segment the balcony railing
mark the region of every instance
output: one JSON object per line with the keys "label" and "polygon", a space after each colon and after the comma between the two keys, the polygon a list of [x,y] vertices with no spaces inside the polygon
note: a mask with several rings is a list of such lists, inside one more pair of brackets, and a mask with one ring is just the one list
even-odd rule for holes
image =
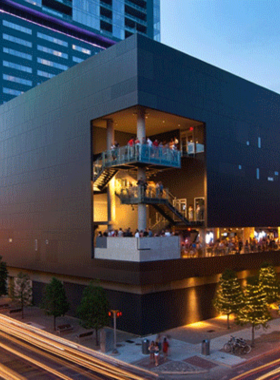
{"label": "balcony railing", "polygon": [[130,187],[121,188],[118,192],[118,196],[120,197],[122,203],[128,204],[147,203],[156,203],[154,204],[164,203],[169,200],[169,194],[168,189],[164,189],[161,193],[160,189],[153,186],[146,186],[148,187],[140,186],[132,186]]}
{"label": "balcony railing", "polygon": [[127,146],[116,148],[103,152],[100,156],[94,163],[94,176],[96,176],[103,170],[110,167],[133,163],[141,163],[145,164],[156,165],[179,168],[181,167],[181,155],[180,151],[175,150],[165,147],[151,147],[145,144],[139,144],[131,147]]}

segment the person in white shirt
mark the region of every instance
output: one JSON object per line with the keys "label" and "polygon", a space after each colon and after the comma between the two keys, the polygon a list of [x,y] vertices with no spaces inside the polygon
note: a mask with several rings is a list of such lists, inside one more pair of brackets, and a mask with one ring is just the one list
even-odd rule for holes
{"label": "person in white shirt", "polygon": [[134,236],[137,238],[141,237],[140,236],[139,231],[137,228]]}

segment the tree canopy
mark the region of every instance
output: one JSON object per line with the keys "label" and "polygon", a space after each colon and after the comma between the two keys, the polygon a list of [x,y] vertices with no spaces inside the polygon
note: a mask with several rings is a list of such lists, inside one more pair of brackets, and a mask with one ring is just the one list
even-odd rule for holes
{"label": "tree canopy", "polygon": [[82,298],[81,303],[77,310],[78,315],[80,319],[80,324],[87,329],[91,328],[95,329],[96,335],[96,343],[98,346],[98,330],[102,328],[109,323],[109,318],[108,313],[109,309],[109,305],[106,294],[104,290],[97,281],[91,281],[88,286],[84,289]]}
{"label": "tree canopy", "polygon": [[32,300],[32,288],[31,281],[29,275],[21,272],[14,278],[13,297],[13,298],[19,302],[21,306],[22,312],[22,318],[24,318],[24,307],[31,304]]}
{"label": "tree canopy", "polygon": [[227,314],[227,326],[229,329],[229,315],[237,312],[239,308],[243,305],[243,293],[235,272],[229,269],[226,269],[221,276],[219,281],[214,299],[213,304],[217,311],[223,314]]}
{"label": "tree canopy", "polygon": [[278,281],[276,272],[274,267],[268,263],[264,263],[261,267],[259,271],[259,280],[264,292],[265,292],[266,296],[266,300],[267,304],[271,304],[275,302],[279,302],[280,299],[279,294],[279,281]]}
{"label": "tree canopy", "polygon": [[54,330],[56,330],[56,318],[64,315],[69,310],[70,306],[67,300],[66,293],[62,282],[56,278],[53,277],[50,283],[46,285],[42,302],[41,306],[45,311],[47,315],[52,315],[54,318]]}
{"label": "tree canopy", "polygon": [[252,347],[254,344],[254,333],[256,325],[262,325],[263,327],[267,327],[267,322],[272,318],[268,310],[266,302],[266,294],[257,276],[247,278],[247,284],[244,290],[244,302],[243,307],[240,308],[236,316],[236,323],[243,325],[249,323],[252,327]]}

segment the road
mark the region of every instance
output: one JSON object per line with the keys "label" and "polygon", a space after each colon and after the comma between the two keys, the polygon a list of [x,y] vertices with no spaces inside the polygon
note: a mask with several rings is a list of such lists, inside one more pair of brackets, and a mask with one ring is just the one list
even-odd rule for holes
{"label": "road", "polygon": [[86,380],[90,379],[99,380],[142,380],[151,378],[150,374],[137,374],[138,370],[132,366],[128,369],[113,365],[109,362],[104,361],[101,356],[96,353],[94,355],[92,351],[47,332],[22,323],[6,316],[0,315],[0,377],[6,380],[15,379],[19,380],[32,379],[40,380],[43,379],[62,379],[69,380],[73,379]]}
{"label": "road", "polygon": [[280,358],[279,360],[280,353],[280,349],[275,351],[271,354],[267,355],[263,355],[262,357],[258,357],[258,360],[251,361],[243,365],[239,366],[232,370],[228,376],[223,377],[223,380],[276,380],[280,379]]}

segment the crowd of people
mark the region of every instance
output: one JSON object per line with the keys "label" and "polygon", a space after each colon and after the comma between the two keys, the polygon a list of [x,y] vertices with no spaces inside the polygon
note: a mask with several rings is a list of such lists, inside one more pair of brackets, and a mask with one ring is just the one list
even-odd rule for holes
{"label": "crowd of people", "polygon": [[[275,250],[279,249],[279,243],[278,239],[266,237],[259,240],[255,238],[251,238],[243,243],[242,239],[236,236],[232,238],[217,239],[216,241],[212,241],[208,244],[206,244],[206,256],[220,256],[232,254],[250,253],[257,252],[262,252],[271,250]],[[182,242],[182,255],[189,257],[203,257],[204,255],[203,249],[202,245],[200,241],[191,242],[186,239],[185,242]]]}
{"label": "crowd of people", "polygon": [[[143,137],[141,141],[138,137],[134,138],[135,137],[131,137],[127,144],[127,153],[132,156],[136,153],[137,154],[141,153],[140,152],[140,147],[143,147],[154,148],[154,151],[163,152],[167,149],[169,150],[176,151],[179,149],[179,141],[177,137],[172,138],[169,142],[164,141],[160,141],[156,138],[153,142],[148,136],[147,138]],[[111,152],[113,160],[117,159],[119,149],[120,147],[119,143],[115,140],[111,145]],[[143,150],[144,153],[147,150]]]}
{"label": "crowd of people", "polygon": [[134,237],[138,238],[151,237],[159,237],[179,236],[178,232],[172,232],[168,229],[164,229],[159,233],[153,233],[151,229],[149,229],[141,230],[137,229],[133,232],[129,226],[128,228],[124,230],[121,228],[114,230],[115,229],[109,230],[107,230],[103,232],[98,230],[97,237]]}

